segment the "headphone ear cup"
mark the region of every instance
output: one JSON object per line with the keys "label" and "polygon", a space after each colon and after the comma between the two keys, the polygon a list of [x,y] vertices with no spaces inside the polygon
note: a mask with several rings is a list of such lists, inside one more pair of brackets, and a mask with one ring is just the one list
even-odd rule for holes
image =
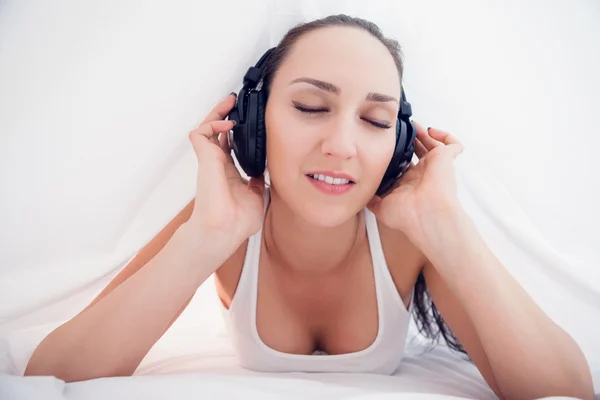
{"label": "headphone ear cup", "polygon": [[415,142],[417,131],[415,126],[412,121],[408,120],[407,125],[407,144],[406,148],[404,152],[404,158],[408,160],[406,168],[412,160],[414,154],[415,146]]}
{"label": "headphone ear cup", "polygon": [[240,102],[244,102],[248,99],[240,93],[236,104],[230,112],[228,118],[237,122],[237,124],[232,128],[231,146],[238,162],[243,171],[248,175],[251,167],[249,160],[248,147],[249,149],[248,120],[247,115],[241,115],[240,111],[245,109],[246,113],[248,109],[247,104],[240,104]]}
{"label": "headphone ear cup", "polygon": [[[236,105],[229,114],[229,118],[239,122],[233,128],[233,149],[236,157],[243,171],[250,177],[259,177],[264,173],[265,165],[265,143],[266,137],[265,133],[264,102],[265,94],[261,91],[250,90],[245,98],[241,98],[237,101],[246,101],[241,108]],[[245,115],[240,115],[240,108],[245,111]]]}
{"label": "headphone ear cup", "polygon": [[411,162],[413,157],[415,145],[416,129],[413,123],[407,118],[401,120],[400,125],[402,132],[401,136],[404,140],[404,145],[398,149],[399,155],[398,166],[398,170],[397,177],[394,179],[399,179],[405,173]]}
{"label": "headphone ear cup", "polygon": [[260,91],[251,90],[248,97],[247,118],[244,125],[244,133],[246,137],[246,166],[244,169],[247,175],[251,177],[259,177],[264,174],[265,166],[265,132],[264,101],[265,97],[264,92]]}
{"label": "headphone ear cup", "polygon": [[416,133],[413,126],[409,119],[408,122],[401,118],[397,118],[396,131],[396,143],[393,156],[387,168],[381,183],[376,193],[379,196],[381,196],[391,189],[396,180],[402,176],[411,162],[414,150],[414,140]]}
{"label": "headphone ear cup", "polygon": [[259,91],[258,93],[256,119],[255,146],[254,163],[257,174],[254,176],[259,176],[263,174],[266,166],[266,125],[265,121],[266,103],[266,95],[264,91]]}
{"label": "headphone ear cup", "polygon": [[228,137],[230,147],[233,151],[235,156],[243,170],[246,171],[245,164],[245,153],[243,149],[245,149],[244,136],[244,125],[239,110],[239,102],[244,100],[238,96],[236,102],[236,103],[228,115],[228,119],[231,120],[236,121],[236,125],[232,128],[230,137]]}

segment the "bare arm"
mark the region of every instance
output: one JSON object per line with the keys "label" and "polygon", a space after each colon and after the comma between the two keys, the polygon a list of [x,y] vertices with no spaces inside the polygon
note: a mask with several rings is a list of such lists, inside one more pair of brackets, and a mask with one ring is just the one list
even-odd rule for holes
{"label": "bare arm", "polygon": [[[161,251],[183,223],[187,222],[193,210],[194,203],[193,199],[143,248],[138,252],[135,256],[123,269],[82,312],[87,310],[102,299],[113,290],[128,279],[153,258]],[[182,313],[193,297],[193,294],[174,317],[169,326],[173,324],[178,316]]]}
{"label": "bare arm", "polygon": [[173,221],[131,262],[88,307],[73,319],[56,329],[42,341],[33,354],[24,375],[52,375],[67,381],[77,381],[109,376],[131,375],[156,341],[160,338],[184,308],[200,285],[220,266],[226,256],[218,243],[212,243],[210,237],[203,232],[193,231],[181,220],[190,214],[185,210]]}
{"label": "bare arm", "polygon": [[594,399],[591,373],[584,355],[572,338],[545,314],[501,264],[484,242],[470,218],[461,211],[443,216],[438,216],[426,224],[428,243],[421,246],[430,262],[424,269],[424,275],[436,306],[467,351],[492,389],[502,398],[537,398],[562,395],[585,399]]}
{"label": "bare arm", "polygon": [[52,375],[67,381],[76,381],[108,376],[131,375],[151,348],[181,312],[202,283],[228,260],[246,239],[259,229],[264,213],[264,179],[255,179],[245,182],[234,164],[224,133],[234,128],[235,121],[223,120],[237,103],[235,96],[229,95],[220,102],[197,128],[190,132],[189,137],[198,159],[197,189],[195,198],[108,286],[94,302],[78,315],[48,335],[35,350],[25,371],[25,375]]}

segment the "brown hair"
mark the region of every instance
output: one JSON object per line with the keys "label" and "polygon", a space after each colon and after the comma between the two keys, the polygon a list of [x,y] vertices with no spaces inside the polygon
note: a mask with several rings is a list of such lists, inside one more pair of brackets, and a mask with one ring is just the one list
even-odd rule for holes
{"label": "brown hair", "polygon": [[301,36],[310,32],[320,29],[332,27],[348,27],[361,29],[369,33],[386,46],[395,63],[401,83],[402,82],[403,72],[403,62],[401,48],[398,41],[385,37],[377,25],[369,21],[359,18],[352,17],[344,14],[338,14],[296,25],[286,33],[267,60],[263,76],[263,87],[268,93],[274,76],[279,67],[293,46]]}
{"label": "brown hair", "polygon": [[[333,27],[347,27],[361,29],[367,32],[384,44],[395,62],[401,82],[403,75],[403,58],[398,41],[385,37],[377,25],[364,19],[338,14],[296,25],[286,33],[267,60],[263,76],[263,89],[268,95],[275,73],[293,46],[302,35],[319,29]],[[420,273],[415,284],[413,302],[413,314],[419,332],[435,343],[439,341],[441,335],[450,348],[466,354],[465,350],[449,328],[438,311],[429,294],[424,276]]]}

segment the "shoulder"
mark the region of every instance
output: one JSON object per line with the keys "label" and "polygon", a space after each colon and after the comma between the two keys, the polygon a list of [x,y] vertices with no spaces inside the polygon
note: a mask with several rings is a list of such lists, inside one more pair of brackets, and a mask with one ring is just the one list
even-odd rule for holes
{"label": "shoulder", "polygon": [[[217,292],[220,299],[224,306],[228,309],[232,301],[238,286],[245,261],[250,238],[248,238],[237,249],[217,270],[214,275]],[[265,204],[268,204],[270,197],[270,186],[268,182],[265,182],[264,198]]]}
{"label": "shoulder", "polygon": [[381,221],[377,220],[377,224],[383,250],[386,260],[388,263],[390,268],[397,265],[402,264],[418,265],[423,266],[427,261],[423,253],[412,243],[404,232],[396,229],[391,228],[382,223]]}
{"label": "shoulder", "polygon": [[246,256],[249,240],[247,238],[238,248],[214,273],[215,283],[219,298],[225,307],[228,309],[235,294],[240,279]]}
{"label": "shoulder", "polygon": [[427,260],[423,253],[410,241],[405,233],[399,230],[390,228],[378,220],[377,222],[382,248],[387,265],[395,285],[406,304],[409,298],[418,276],[427,262]]}

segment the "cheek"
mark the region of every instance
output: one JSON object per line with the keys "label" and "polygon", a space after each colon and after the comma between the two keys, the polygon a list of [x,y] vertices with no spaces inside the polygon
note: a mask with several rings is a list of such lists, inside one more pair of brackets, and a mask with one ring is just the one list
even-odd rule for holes
{"label": "cheek", "polygon": [[372,139],[367,141],[360,147],[363,149],[362,154],[362,163],[364,171],[368,173],[369,177],[378,185],[386,170],[390,162],[393,155],[395,143],[395,132],[386,135],[378,140],[374,140]]}
{"label": "cheek", "polygon": [[267,114],[266,124],[267,136],[267,162],[271,176],[291,177],[301,172],[302,160],[305,160],[311,149],[311,144],[307,137],[306,132],[303,130],[302,125],[292,120],[291,116],[287,115],[282,109],[279,113],[275,112],[271,115]]}

